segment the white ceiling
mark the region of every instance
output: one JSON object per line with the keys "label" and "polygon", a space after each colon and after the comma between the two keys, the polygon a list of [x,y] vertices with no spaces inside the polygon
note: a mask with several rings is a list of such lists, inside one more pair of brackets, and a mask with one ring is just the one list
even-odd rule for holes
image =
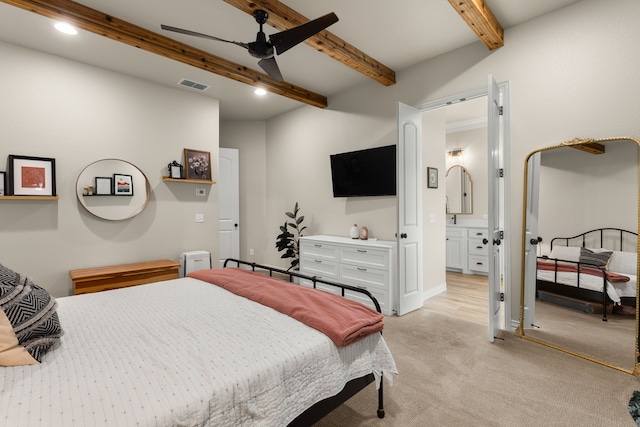
{"label": "white ceiling", "polygon": [[[220,120],[264,120],[299,107],[300,103],[271,93],[260,99],[253,94],[253,87],[84,31],[76,36],[68,36],[54,30],[52,20],[0,2],[0,40],[184,90],[194,91],[177,85],[179,79],[186,78],[211,86],[202,95],[220,100]],[[285,4],[312,20],[333,11],[341,20],[327,29],[398,73],[408,67],[478,40],[473,32],[446,0],[325,0],[321,1],[283,0]],[[165,24],[211,35],[225,39],[246,42],[254,41],[258,26],[253,17],[219,0],[109,0],[82,0],[76,2],[261,72],[256,59],[238,46],[165,31],[159,25]],[[368,80],[365,76],[302,43],[276,58],[286,81],[325,96],[331,106],[331,95]],[[579,1],[575,0],[485,0],[505,29]],[[266,36],[279,31],[265,25]],[[510,43],[506,34],[505,44]]]}

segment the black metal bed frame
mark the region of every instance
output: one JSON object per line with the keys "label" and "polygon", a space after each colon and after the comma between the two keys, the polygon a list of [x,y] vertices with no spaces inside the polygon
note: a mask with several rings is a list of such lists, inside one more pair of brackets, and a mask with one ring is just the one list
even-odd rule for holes
{"label": "black metal bed frame", "polygon": [[[375,380],[373,373],[348,381],[341,392],[336,395],[323,400],[313,405],[291,422],[287,427],[309,426],[318,421],[345,402],[350,398]],[[294,277],[311,281],[315,290],[318,283],[340,288],[341,296],[345,297],[345,290],[361,293],[369,297],[373,303],[378,313],[381,313],[381,308],[379,303],[375,297],[366,289],[339,283],[323,279],[316,276],[311,276],[300,273],[296,271],[292,271],[231,258],[224,260],[223,268],[227,268],[230,262],[235,263],[238,268],[242,265],[251,267],[251,271],[256,271],[256,269],[268,271],[271,278],[275,272],[289,277],[289,282],[294,282]],[[381,377],[378,392],[378,402],[377,417],[384,418],[385,414],[383,402],[383,381]]]}
{"label": "black metal bed frame", "polygon": [[[607,306],[609,302],[614,303],[608,296],[606,290],[607,279],[606,278],[606,268],[591,264],[559,259],[544,257],[536,257],[548,261],[554,261],[554,283],[536,279],[537,286],[537,290],[541,290],[562,295],[598,302],[602,301],[603,315],[603,321],[607,321]],[[598,242],[599,248],[603,248],[605,236],[611,238],[613,232],[620,235],[613,238],[617,238],[617,248],[608,247],[603,249],[617,250],[624,251],[625,236],[629,239],[635,236],[637,246],[637,240],[638,234],[634,232],[618,228],[600,228],[592,230],[570,237],[557,237],[552,239],[550,243],[550,250],[552,250],[555,241],[557,245],[564,242],[563,246],[572,247],[587,247],[587,242]],[[603,280],[603,287],[601,292],[580,288],[580,266],[587,266],[598,269],[602,272]],[[577,265],[577,278],[575,287],[557,283],[557,266],[558,262],[563,262]],[[577,238],[579,245],[570,245],[569,242]],[[635,297],[632,302],[635,307]],[[595,240],[590,237],[595,235]],[[562,292],[557,292],[557,290],[562,290]]]}

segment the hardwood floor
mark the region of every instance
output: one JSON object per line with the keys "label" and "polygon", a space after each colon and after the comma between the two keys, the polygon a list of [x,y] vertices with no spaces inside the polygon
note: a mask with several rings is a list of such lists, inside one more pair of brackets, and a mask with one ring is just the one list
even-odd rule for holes
{"label": "hardwood floor", "polygon": [[453,272],[447,272],[446,277],[448,290],[424,302],[423,308],[434,312],[484,325],[488,325],[488,276],[478,275],[471,275]]}

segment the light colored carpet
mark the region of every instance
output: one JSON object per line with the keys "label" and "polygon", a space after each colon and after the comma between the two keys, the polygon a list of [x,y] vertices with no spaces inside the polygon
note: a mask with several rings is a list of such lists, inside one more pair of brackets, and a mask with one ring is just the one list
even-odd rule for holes
{"label": "light colored carpet", "polygon": [[640,388],[640,381],[632,376],[528,341],[506,332],[494,343],[487,342],[487,327],[420,309],[402,317],[392,316],[385,318],[384,336],[395,358],[399,372],[392,386],[385,386],[385,419],[378,419],[376,415],[377,393],[372,384],[317,423],[317,427],[398,426],[582,426],[636,426],[626,407],[633,391]]}

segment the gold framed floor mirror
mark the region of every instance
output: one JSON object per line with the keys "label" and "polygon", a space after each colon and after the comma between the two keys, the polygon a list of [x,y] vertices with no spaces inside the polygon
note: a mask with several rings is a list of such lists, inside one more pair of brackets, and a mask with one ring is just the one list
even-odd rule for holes
{"label": "gold framed floor mirror", "polygon": [[640,213],[639,188],[640,141],[629,136],[599,139],[578,138],[531,152],[525,159],[522,228],[520,317],[516,335],[533,342],[636,376],[640,376],[639,324],[639,297],[638,276],[640,271],[638,234]]}

